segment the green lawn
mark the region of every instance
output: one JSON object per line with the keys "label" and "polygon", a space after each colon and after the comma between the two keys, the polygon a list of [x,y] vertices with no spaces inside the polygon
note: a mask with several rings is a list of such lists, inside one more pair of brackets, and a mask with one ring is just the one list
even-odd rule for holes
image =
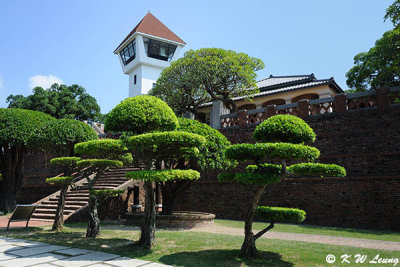
{"label": "green lawn", "polygon": [[[400,241],[400,232],[369,230],[346,228],[330,227],[326,227],[307,225],[279,224],[275,224],[275,227],[270,231],[288,232],[295,233],[314,234],[323,235],[338,236],[360,238],[380,240],[391,241]],[[229,227],[240,228],[244,227],[244,221],[224,220],[215,220],[215,224]],[[258,230],[264,229],[268,224],[264,223],[255,222],[253,225],[253,229]]]}
{"label": "green lawn", "polygon": [[[242,241],[242,237],[224,235],[182,231],[157,231],[157,244],[151,252],[132,246],[134,240],[138,239],[139,233],[123,226],[104,225],[101,235],[98,239],[85,238],[85,224],[71,224],[63,232],[57,233],[49,230],[50,226],[6,231],[0,231],[0,235],[74,247],[89,249],[157,262],[179,266],[265,266],[327,266],[325,259],[327,254],[335,254],[338,260],[342,254],[365,254],[371,259],[378,254],[382,257],[399,257],[399,253],[395,252],[339,246],[326,245],[311,243],[278,240],[260,239],[256,244],[261,254],[255,259],[241,259],[237,258]],[[367,266],[368,264],[357,264],[357,266]],[[329,266],[339,266],[340,264]]]}

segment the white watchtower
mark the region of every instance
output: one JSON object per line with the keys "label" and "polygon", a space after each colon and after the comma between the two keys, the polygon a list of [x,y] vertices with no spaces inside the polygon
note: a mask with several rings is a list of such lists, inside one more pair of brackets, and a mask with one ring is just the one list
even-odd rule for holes
{"label": "white watchtower", "polygon": [[169,66],[171,60],[177,59],[181,48],[185,46],[186,43],[170,30],[161,22],[149,12],[126,37],[114,52],[119,58],[123,72],[129,75],[129,97],[143,94],[147,94],[149,90],[153,87],[161,72],[165,68]]}

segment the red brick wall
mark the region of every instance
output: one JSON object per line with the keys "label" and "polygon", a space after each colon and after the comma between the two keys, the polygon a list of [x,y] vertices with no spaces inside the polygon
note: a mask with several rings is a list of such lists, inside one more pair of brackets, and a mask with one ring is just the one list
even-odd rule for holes
{"label": "red brick wall", "polygon": [[[287,179],[268,188],[262,198],[260,204],[303,208],[307,213],[306,223],[319,225],[400,230],[400,154],[400,105],[384,110],[375,109],[351,111],[341,115],[331,114],[305,118],[317,135],[317,139],[314,145],[321,150],[320,162],[340,164],[346,168],[349,177],[343,178],[309,178]],[[194,183],[178,203],[177,209],[210,212],[214,213],[221,218],[241,219],[251,196],[252,187],[237,184],[219,183],[216,178],[216,173],[209,173],[204,175],[200,181]],[[249,142],[255,126],[251,127],[225,129],[221,130],[232,143],[238,143]]]}

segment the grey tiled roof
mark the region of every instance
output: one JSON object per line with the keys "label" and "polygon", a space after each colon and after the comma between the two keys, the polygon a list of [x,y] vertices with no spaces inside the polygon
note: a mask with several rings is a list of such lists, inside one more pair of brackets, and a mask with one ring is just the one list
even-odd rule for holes
{"label": "grey tiled roof", "polygon": [[[315,78],[314,74],[309,75],[303,75],[281,76],[274,76],[272,75],[265,79],[258,81],[257,84],[260,92],[254,95],[254,97],[258,97],[273,94],[289,91],[312,87],[325,84],[330,84],[339,94],[344,92],[340,87],[334,80],[333,78],[327,79],[319,80]],[[235,100],[241,100],[246,98],[246,96],[242,96],[233,98],[231,99]],[[201,105],[203,107],[212,105],[212,101]]]}

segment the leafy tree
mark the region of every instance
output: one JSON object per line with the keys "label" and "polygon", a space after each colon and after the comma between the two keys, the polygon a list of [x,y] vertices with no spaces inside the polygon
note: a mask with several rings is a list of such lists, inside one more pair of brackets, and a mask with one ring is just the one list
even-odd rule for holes
{"label": "leafy tree", "polygon": [[74,172],[78,171],[77,165],[76,163],[82,159],[78,157],[60,157],[58,158],[54,158],[49,162],[53,165],[60,166],[63,170],[63,176],[59,176],[46,179],[46,183],[57,184],[61,185],[60,195],[58,201],[55,219],[51,230],[61,231],[63,227],[64,223],[63,217],[64,213],[64,209],[67,191],[70,186],[76,178],[72,176]]}
{"label": "leafy tree", "polygon": [[[202,146],[198,147],[199,152],[191,154],[183,154],[182,157],[177,159],[177,164],[176,168],[181,169],[193,169],[199,171],[218,169],[225,169],[233,164],[224,156],[224,151],[230,144],[226,137],[217,130],[205,124],[192,119],[182,118],[178,118],[179,124],[178,131],[197,134],[205,138],[205,142]],[[172,214],[174,205],[176,198],[186,190],[190,186],[191,182],[190,180],[173,180],[171,181],[165,181],[160,183],[163,203],[162,214],[168,215]]]}
{"label": "leafy tree", "polygon": [[89,200],[89,218],[86,237],[96,237],[100,232],[100,220],[97,211],[99,196],[104,197],[118,193],[120,191],[109,190],[111,189],[101,190],[93,190],[93,187],[96,181],[110,168],[117,167],[121,167],[125,164],[129,164],[133,161],[131,155],[127,153],[127,149],[120,140],[106,139],[99,140],[94,140],[76,144],[74,150],[76,154],[85,156],[85,158],[91,157],[88,159],[82,159],[76,163],[77,167],[82,168],[88,168],[86,173],[96,173],[91,179],[88,174],[85,178],[89,181],[88,188],[90,193]]}
{"label": "leafy tree", "polygon": [[98,136],[92,127],[85,123],[77,120],[71,119],[59,119],[57,120],[52,120],[45,123],[40,129],[37,135],[36,142],[39,146],[55,153],[65,155],[74,156],[74,145],[78,143],[98,139]]}
{"label": "leafy tree", "polygon": [[43,125],[49,121],[54,120],[50,115],[35,111],[9,108],[10,109],[0,108],[0,169],[3,178],[0,182],[0,211],[9,212],[15,208],[16,204],[16,193],[22,183],[22,168],[23,160],[28,148],[32,148],[36,144],[36,140]]}
{"label": "leafy tree", "polygon": [[[244,144],[233,145],[226,149],[226,155],[229,159],[239,161],[253,161],[255,165],[247,165],[246,172],[236,173],[223,173],[218,176],[220,181],[231,182],[236,182],[255,186],[255,193],[251,203],[245,216],[245,238],[241,248],[240,257],[253,257],[258,253],[255,244],[256,240],[269,230],[273,228],[275,222],[301,223],[305,218],[305,212],[300,210],[295,209],[272,207],[257,207],[259,200],[263,193],[267,185],[280,182],[281,179],[287,176],[305,175],[316,176],[337,176],[341,177],[346,175],[344,168],[331,164],[305,163],[293,164],[287,168],[287,160],[304,161],[313,161],[319,157],[320,153],[316,148],[309,146],[303,144],[306,142],[315,142],[315,132],[301,119],[291,115],[276,115],[262,122],[255,130],[253,136],[253,140],[266,143]],[[256,234],[252,233],[252,225],[256,213],[263,220],[270,222],[270,225]],[[280,162],[281,165],[266,163],[267,161]]]}
{"label": "leafy tree", "polygon": [[26,97],[21,95],[11,95],[7,97],[7,103],[9,103],[9,108],[18,108],[39,111],[46,113],[56,118],[65,118],[81,120],[81,121],[86,120],[92,121],[97,117],[100,112],[100,109],[95,98],[89,95],[83,87],[75,84],[70,86],[64,85],[54,84],[46,90],[40,87],[35,87],[33,90],[33,94]]}
{"label": "leafy tree", "polygon": [[390,19],[395,28],[392,30],[385,32],[381,38],[375,42],[375,46],[371,48],[368,52],[364,52],[357,54],[354,58],[354,62],[355,66],[350,69],[346,74],[347,79],[346,83],[351,88],[350,92],[361,92],[370,89],[375,89],[381,87],[385,87],[400,86],[400,32],[399,25],[400,21],[399,17],[400,11],[400,2],[397,0],[388,8],[384,19]]}
{"label": "leafy tree", "polygon": [[199,106],[211,100],[211,98],[204,88],[197,74],[199,65],[194,59],[183,57],[171,63],[171,65],[163,70],[154,88],[150,90],[149,94],[160,98],[168,104],[174,111],[177,115],[183,115],[188,112],[190,112],[197,116]]}
{"label": "leafy tree", "polygon": [[[256,72],[264,67],[264,63],[259,59],[250,57],[244,53],[238,53],[234,51],[215,48],[204,48],[197,50],[191,50],[187,51],[182,59],[178,60],[176,64],[172,64],[169,68],[165,69],[156,85],[156,88],[149,93],[167,100],[179,115],[187,111],[196,112],[197,108],[202,102],[210,100],[222,100],[224,105],[233,112],[237,111],[236,103],[231,98],[241,96],[250,96],[258,91],[256,84]],[[172,89],[172,95],[167,91]],[[166,98],[172,97],[171,101]]]}

